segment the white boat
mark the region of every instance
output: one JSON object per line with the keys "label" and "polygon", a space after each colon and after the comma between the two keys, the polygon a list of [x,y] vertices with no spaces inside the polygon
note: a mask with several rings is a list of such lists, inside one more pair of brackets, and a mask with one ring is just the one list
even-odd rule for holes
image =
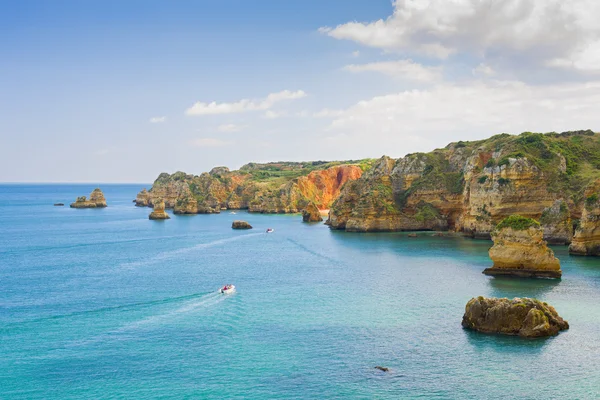
{"label": "white boat", "polygon": [[269,227],[266,231],[266,233],[270,233],[274,232],[274,229],[270,228]]}
{"label": "white boat", "polygon": [[232,211],[231,213],[230,211],[230,214],[234,214],[234,215],[238,213]]}
{"label": "white boat", "polygon": [[230,294],[236,292],[235,285],[225,285],[225,286],[219,289],[219,293],[226,294]]}

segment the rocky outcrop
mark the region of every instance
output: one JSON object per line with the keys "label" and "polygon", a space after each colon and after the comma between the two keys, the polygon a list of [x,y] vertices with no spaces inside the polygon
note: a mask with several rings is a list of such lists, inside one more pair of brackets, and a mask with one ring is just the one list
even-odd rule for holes
{"label": "rocky outcrop", "polygon": [[599,175],[597,160],[600,156],[600,135],[590,131],[547,134],[525,133],[518,135],[500,134],[485,140],[453,143],[444,148],[427,153],[415,153],[396,160],[384,156],[359,178],[346,184],[331,208],[327,223],[333,229],[357,231],[453,230],[478,238],[490,238],[490,233],[499,222],[510,215],[517,214],[543,221],[545,238],[553,243],[569,243],[573,229],[570,220],[579,219],[582,211],[581,194],[594,175]]}
{"label": "rocky outcrop", "polygon": [[247,164],[238,171],[231,171],[225,167],[215,167],[209,172],[197,176],[178,172],[171,175],[164,173],[159,176],[149,191],[142,190],[136,199],[136,205],[152,206],[156,198],[164,198],[167,208],[173,208],[176,214],[216,213],[226,209],[247,209],[251,212],[262,213],[299,213],[312,201],[319,209],[328,209],[346,182],[356,179],[362,175],[363,167],[368,166],[368,161],[361,161],[361,165],[322,162],[292,163]]}
{"label": "rocky outcrop", "polygon": [[64,206],[64,203],[54,203],[54,206]]}
{"label": "rocky outcrop", "polygon": [[141,207],[148,207],[150,204],[150,197],[148,192],[146,188],[143,189],[143,190],[138,193],[135,200],[134,201],[136,206]]}
{"label": "rocky outcrop", "polygon": [[237,221],[233,221],[232,225],[232,229],[251,229],[253,228],[248,222],[240,220],[235,220]]}
{"label": "rocky outcrop", "polygon": [[495,333],[509,335],[515,335],[527,338],[537,338],[557,335],[561,331],[569,328],[568,322],[562,319],[553,307],[546,303],[538,300],[527,298],[515,298],[511,300],[504,298],[486,298],[480,297],[471,299],[466,305],[462,323],[463,327],[485,333]]}
{"label": "rocky outcrop", "polygon": [[319,210],[315,204],[311,202],[302,212],[303,222],[319,222],[323,221],[323,219],[320,214]]}
{"label": "rocky outcrop", "polygon": [[569,253],[577,255],[585,255],[600,256],[600,179],[598,179],[586,189],[584,196],[584,203],[583,212],[572,242],[569,248]]}
{"label": "rocky outcrop", "polygon": [[543,234],[544,238],[548,243],[565,245],[571,243],[573,236],[573,226],[570,215],[570,211],[567,202],[563,198],[555,201],[551,207],[544,209],[540,218],[540,222],[543,230]]}
{"label": "rocky outcrop", "polygon": [[543,239],[543,231],[538,222],[532,219],[519,216],[511,216],[502,221],[491,234],[494,244],[489,251],[489,255],[493,262],[493,267],[485,269],[483,273],[487,275],[498,276],[536,277],[551,278],[560,278],[562,274],[559,261]]}
{"label": "rocky outcrop", "polygon": [[84,196],[78,197],[75,202],[70,204],[70,208],[102,208],[107,207],[106,200],[102,192],[98,187],[91,192],[89,200]]}
{"label": "rocky outcrop", "polygon": [[149,218],[151,220],[163,220],[170,219],[170,217],[165,211],[165,205],[164,201],[160,200],[157,200],[154,205],[154,210],[150,213]]}

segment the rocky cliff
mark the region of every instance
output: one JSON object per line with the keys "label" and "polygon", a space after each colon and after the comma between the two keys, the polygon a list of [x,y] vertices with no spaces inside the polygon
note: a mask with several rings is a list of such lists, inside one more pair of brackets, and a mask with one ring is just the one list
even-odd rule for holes
{"label": "rocky cliff", "polygon": [[310,203],[314,203],[319,209],[328,209],[346,182],[358,179],[366,168],[370,167],[370,160],[341,162],[317,162],[297,163],[285,162],[262,164],[251,163],[244,166],[237,171],[231,171],[225,167],[217,167],[208,172],[197,176],[178,172],[171,175],[164,173],[158,177],[149,191],[141,190],[136,199],[136,206],[151,206],[157,198],[164,199],[167,208],[173,208],[176,214],[218,213],[224,209],[247,209],[251,212],[266,213],[295,213],[304,210]]}
{"label": "rocky cliff", "polygon": [[494,244],[489,251],[489,255],[493,262],[493,267],[485,269],[484,274],[495,276],[542,277],[547,278],[560,278],[562,274],[559,261],[543,239],[543,230],[538,222],[532,219],[514,215],[503,220],[492,233]]}
{"label": "rocky cliff", "polygon": [[302,212],[303,220],[303,222],[319,222],[323,221],[323,219],[320,214],[320,211],[315,204],[311,202],[305,208]]}
{"label": "rocky cliff", "polygon": [[495,333],[509,335],[516,335],[529,338],[543,337],[556,335],[561,331],[569,328],[568,322],[561,318],[553,307],[546,303],[538,300],[526,298],[502,299],[485,297],[472,298],[467,304],[461,325],[466,328],[486,333]]}
{"label": "rocky cliff", "polygon": [[587,184],[600,175],[600,135],[590,131],[571,132],[542,134],[527,132],[520,135],[500,134],[485,140],[453,143],[429,153],[410,154],[398,160],[384,157],[375,162],[372,168],[358,179],[347,184],[331,208],[328,223],[332,229],[344,229],[348,231],[454,230],[478,237],[489,238],[491,232],[498,222],[510,215],[515,214],[542,220],[546,240],[567,243],[571,238],[573,229],[570,220],[580,218],[583,207],[583,192]]}
{"label": "rocky cliff", "polygon": [[70,204],[70,208],[102,208],[107,207],[107,203],[102,191],[98,187],[91,192],[89,199],[84,196],[78,197],[75,202]]}
{"label": "rocky cliff", "polygon": [[600,256],[600,178],[592,184],[587,189],[584,196],[584,204],[582,216],[569,249],[571,254],[582,255],[591,255]]}

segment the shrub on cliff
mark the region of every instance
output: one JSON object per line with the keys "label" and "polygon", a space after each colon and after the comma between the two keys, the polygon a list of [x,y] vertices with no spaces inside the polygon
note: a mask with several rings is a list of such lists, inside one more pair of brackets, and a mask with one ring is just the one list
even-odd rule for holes
{"label": "shrub on cliff", "polygon": [[514,230],[525,230],[531,227],[539,227],[540,223],[534,219],[528,218],[518,215],[512,215],[502,220],[496,227],[496,231],[505,228],[511,228]]}

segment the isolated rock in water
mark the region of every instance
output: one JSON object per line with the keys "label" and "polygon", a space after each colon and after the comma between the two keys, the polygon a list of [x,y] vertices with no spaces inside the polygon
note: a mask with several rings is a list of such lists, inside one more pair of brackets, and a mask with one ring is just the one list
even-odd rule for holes
{"label": "isolated rock in water", "polygon": [[561,331],[569,328],[568,322],[562,319],[553,307],[538,300],[527,298],[515,298],[511,300],[504,298],[485,298],[481,296],[470,300],[466,305],[462,323],[463,327],[485,333],[496,333],[508,335],[516,335],[529,338],[542,337],[557,335]]}
{"label": "isolated rock in water", "polygon": [[571,243],[573,236],[573,227],[570,215],[570,211],[566,201],[561,198],[553,203],[553,205],[543,210],[540,221],[544,234],[544,239],[549,243],[562,245]]}
{"label": "isolated rock in water", "polygon": [[149,202],[150,196],[147,190],[148,189],[144,189],[138,193],[135,200],[134,201],[136,206],[141,207],[145,207],[149,206]]}
{"label": "isolated rock in water", "polygon": [[374,368],[384,372],[388,372],[389,370],[389,368],[380,366],[378,366],[374,367]]}
{"label": "isolated rock in water", "polygon": [[494,244],[489,251],[489,255],[494,264],[492,268],[485,269],[483,273],[487,275],[505,275],[523,277],[561,278],[562,273],[559,260],[554,255],[553,251],[547,247],[547,243],[543,239],[543,231],[538,222],[532,219],[514,215],[503,220],[492,233]]}
{"label": "isolated rock in water", "polygon": [[252,227],[248,222],[239,220],[237,220],[232,223],[232,229],[252,229]]}
{"label": "isolated rock in water", "polygon": [[584,204],[582,216],[580,220],[580,225],[576,231],[569,249],[571,254],[600,256],[600,179],[599,179],[587,188],[584,195]]}
{"label": "isolated rock in water", "polygon": [[154,210],[150,213],[149,218],[151,220],[161,220],[170,219],[170,217],[165,211],[165,204],[163,200],[157,200],[154,205]]}
{"label": "isolated rock in water", "polygon": [[64,206],[64,203],[54,203],[54,206]]}
{"label": "isolated rock in water", "polygon": [[88,200],[85,195],[77,198],[76,202],[70,204],[70,208],[102,208],[107,207],[106,200],[102,192],[98,187],[92,191]]}
{"label": "isolated rock in water", "polygon": [[319,222],[323,221],[323,219],[320,214],[320,212],[316,205],[312,202],[308,204],[308,206],[302,211],[303,221],[304,222]]}

